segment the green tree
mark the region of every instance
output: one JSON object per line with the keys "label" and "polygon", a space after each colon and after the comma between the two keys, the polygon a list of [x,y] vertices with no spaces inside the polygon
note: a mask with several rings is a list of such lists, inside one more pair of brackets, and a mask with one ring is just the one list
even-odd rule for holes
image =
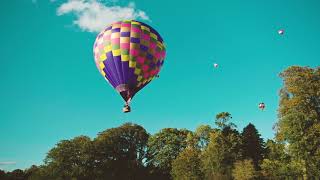
{"label": "green tree", "polygon": [[201,166],[201,162],[199,157],[201,152],[197,149],[192,147],[188,147],[183,150],[173,162],[172,165],[172,170],[171,172],[173,179],[178,180],[202,180],[203,178],[203,174],[202,174],[200,166]]}
{"label": "green tree", "polygon": [[54,169],[51,164],[49,165],[44,165],[34,168],[36,167],[32,167],[26,170],[27,178],[29,180],[42,180],[53,179],[57,180],[58,179],[63,179],[60,177],[58,177],[54,174],[52,173],[54,172],[53,169]]}
{"label": "green tree", "polygon": [[280,92],[279,121],[277,124],[277,139],[281,141],[287,141],[290,145],[290,151],[294,157],[298,158],[300,161],[304,161],[306,166],[306,173],[309,178],[313,178],[320,179],[320,102],[320,68],[318,67],[314,69],[307,67],[292,66],[281,73],[280,76],[283,80],[283,86]]}
{"label": "green tree", "polygon": [[283,143],[278,143],[271,140],[268,140],[266,144],[267,152],[266,157],[263,161],[261,165],[262,170],[262,174],[266,177],[270,179],[287,179],[285,178],[295,179],[302,178],[303,176],[303,162],[295,160],[294,158],[290,157],[290,156],[287,151],[286,145]]}
{"label": "green tree", "polygon": [[253,124],[249,123],[243,130],[242,135],[241,133],[242,141],[241,149],[242,153],[242,158],[247,159],[251,159],[254,165],[256,171],[260,169],[260,164],[263,159],[264,149],[264,144],[263,139],[259,136],[261,136],[258,132],[258,131]]}
{"label": "green tree", "polygon": [[52,174],[51,174],[53,178],[60,179],[70,179],[74,178],[79,179],[90,179],[92,170],[93,163],[91,157],[92,153],[90,151],[92,144],[90,138],[85,136],[80,136],[70,140],[63,140],[59,142],[56,146],[49,151],[45,160],[45,164],[47,165],[46,170],[50,170]]}
{"label": "green tree", "polygon": [[232,127],[226,126],[222,131],[218,131],[212,132],[210,137],[210,141],[207,147],[203,152],[201,157],[202,161],[202,170],[204,173],[206,179],[231,179],[231,173],[232,167],[234,162],[239,159],[240,151],[239,151],[241,143],[241,138],[237,130],[230,128]]}
{"label": "green tree", "polygon": [[147,163],[149,168],[152,175],[152,179],[172,179],[170,174],[172,165],[172,161],[177,157],[182,150],[186,148],[187,144],[187,135],[192,132],[185,129],[179,130],[175,128],[166,128],[161,130],[157,133],[150,137],[148,143],[148,154]]}
{"label": "green tree", "polygon": [[253,161],[250,159],[244,159],[246,160],[242,160],[235,162],[234,167],[232,171],[232,175],[235,180],[250,180],[254,179],[257,175],[257,173],[254,166]]}
{"label": "green tree", "polygon": [[135,124],[127,123],[119,127],[110,129],[109,129],[100,133],[94,141],[95,153],[94,157],[95,165],[95,173],[96,179],[140,179],[145,178],[147,174],[144,162],[146,158],[146,152],[149,135],[143,127]]}
{"label": "green tree", "polygon": [[25,179],[31,179],[32,175],[37,173],[38,170],[39,172],[39,167],[35,165],[32,165],[32,166],[24,171],[25,175]]}
{"label": "green tree", "polygon": [[198,139],[198,143],[197,143],[199,148],[202,150],[206,148],[210,140],[210,133],[214,131],[214,129],[213,129],[208,125],[200,125],[195,131],[195,135]]}
{"label": "green tree", "polygon": [[210,133],[214,131],[209,125],[200,125],[195,131],[194,133],[192,132],[188,134],[187,139],[188,146],[191,146],[200,150],[204,150],[207,146],[209,142],[210,137]]}
{"label": "green tree", "polygon": [[233,128],[237,126],[234,123],[230,122],[229,122],[232,118],[231,114],[228,112],[222,112],[216,115],[215,123],[220,129],[224,129],[225,127],[229,127]]}
{"label": "green tree", "polygon": [[199,143],[198,145],[199,141],[199,137],[196,136],[195,133],[191,132],[187,134],[186,142],[187,146],[187,147],[191,147],[194,148],[199,149]]}

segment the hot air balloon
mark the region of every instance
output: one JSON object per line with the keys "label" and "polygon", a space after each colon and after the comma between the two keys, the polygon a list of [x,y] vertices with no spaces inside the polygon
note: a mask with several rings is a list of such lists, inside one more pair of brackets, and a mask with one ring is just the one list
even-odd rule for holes
{"label": "hot air balloon", "polygon": [[285,31],[283,29],[279,29],[281,30],[278,30],[278,34],[281,35],[283,35]]}
{"label": "hot air balloon", "polygon": [[266,105],[262,102],[263,103],[259,103],[259,109],[264,110],[265,106]]}
{"label": "hot air balloon", "polygon": [[166,53],[165,46],[162,38],[159,33],[147,24],[134,20],[125,20],[123,21],[116,22],[105,28],[97,37],[95,41],[93,50],[94,52],[94,57],[97,68],[105,79],[121,96],[125,102],[123,112],[130,112],[130,102],[136,93],[153,80],[159,73],[163,64]]}

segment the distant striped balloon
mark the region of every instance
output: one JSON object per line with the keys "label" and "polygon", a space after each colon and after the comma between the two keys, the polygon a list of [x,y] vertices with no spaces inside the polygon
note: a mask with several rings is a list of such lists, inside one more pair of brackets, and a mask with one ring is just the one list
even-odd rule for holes
{"label": "distant striped balloon", "polygon": [[265,103],[261,102],[263,103],[259,103],[259,107],[258,105],[259,109],[264,110],[265,108]]}
{"label": "distant striped balloon", "polygon": [[122,97],[126,103],[128,105],[134,95],[158,75],[164,62],[166,51],[163,40],[159,33],[147,24],[134,20],[126,20],[124,21],[116,22],[107,27],[98,35],[94,44],[94,57],[96,65],[102,75]]}
{"label": "distant striped balloon", "polygon": [[283,35],[285,31],[283,29],[279,29],[281,30],[278,30],[278,34],[281,35]]}

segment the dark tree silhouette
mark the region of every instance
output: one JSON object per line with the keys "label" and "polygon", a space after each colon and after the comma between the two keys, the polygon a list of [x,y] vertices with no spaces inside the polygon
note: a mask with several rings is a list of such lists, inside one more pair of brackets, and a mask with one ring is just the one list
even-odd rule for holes
{"label": "dark tree silhouette", "polygon": [[261,169],[259,165],[263,159],[264,153],[264,144],[263,139],[259,136],[261,136],[258,132],[258,131],[253,124],[249,123],[243,130],[242,134],[241,132],[242,142],[242,148],[241,146],[242,154],[242,158],[245,159],[252,159],[255,169],[257,170]]}
{"label": "dark tree silhouette", "polygon": [[147,143],[149,135],[143,127],[135,124],[127,123],[117,128],[109,129],[101,133],[99,133],[98,137],[94,141],[95,151],[94,162],[96,163],[95,168],[95,174],[97,179],[141,179],[146,178],[147,173],[144,164],[146,157],[146,153]]}
{"label": "dark tree silhouette", "polygon": [[6,175],[7,176],[5,172],[6,171],[4,171],[0,169],[0,180],[2,180],[6,179]]}

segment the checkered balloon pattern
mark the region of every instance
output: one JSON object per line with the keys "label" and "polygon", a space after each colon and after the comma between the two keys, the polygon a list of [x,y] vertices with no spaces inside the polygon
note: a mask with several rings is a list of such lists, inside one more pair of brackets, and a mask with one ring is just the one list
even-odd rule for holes
{"label": "checkered balloon pattern", "polygon": [[107,27],[98,35],[94,44],[94,56],[97,67],[106,80],[119,92],[124,99],[126,101],[146,85],[154,78],[157,76],[163,64],[166,53],[165,46],[161,37],[158,32],[151,27],[144,23],[133,20],[126,20],[124,21],[116,22]]}

